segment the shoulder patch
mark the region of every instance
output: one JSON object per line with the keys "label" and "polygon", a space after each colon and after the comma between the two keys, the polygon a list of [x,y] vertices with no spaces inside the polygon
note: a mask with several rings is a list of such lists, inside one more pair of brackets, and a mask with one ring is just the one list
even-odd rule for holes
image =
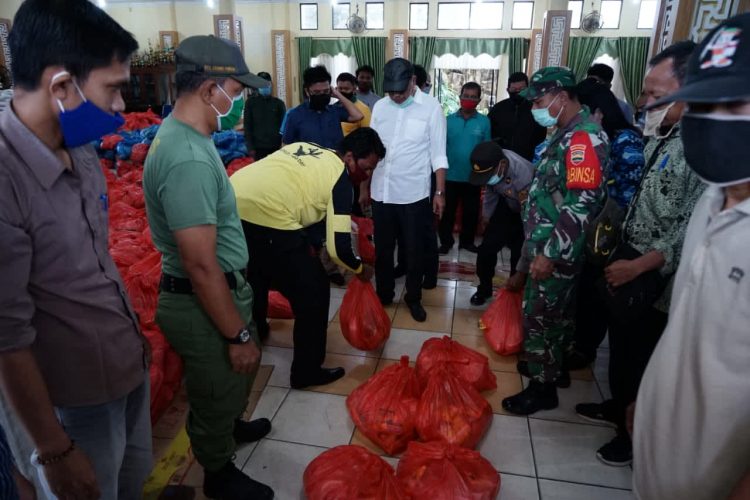
{"label": "shoulder patch", "polygon": [[602,176],[601,165],[588,133],[584,131],[577,131],[572,136],[569,147],[566,153],[566,185],[568,189],[593,189],[599,187],[602,181]]}

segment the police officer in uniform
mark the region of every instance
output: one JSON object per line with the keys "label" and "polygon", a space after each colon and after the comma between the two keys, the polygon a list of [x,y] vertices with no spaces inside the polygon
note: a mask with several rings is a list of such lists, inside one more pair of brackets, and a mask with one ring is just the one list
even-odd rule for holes
{"label": "police officer in uniform", "polygon": [[556,386],[568,386],[567,374],[563,374],[562,361],[572,339],[572,310],[576,277],[583,263],[585,230],[601,208],[605,196],[606,173],[603,169],[608,155],[608,139],[600,126],[591,120],[589,110],[578,102],[575,92],[575,76],[567,67],[547,67],[536,72],[523,96],[533,103],[532,114],[541,127],[558,127],[541,155],[529,193],[529,198],[524,210],[525,240],[520,269],[529,271],[530,279],[526,280],[526,273],[520,272],[509,279],[508,288],[519,288],[525,284],[523,308],[525,340],[519,371],[531,379],[528,387],[518,394],[503,400],[503,407],[511,413],[526,415],[558,406]]}

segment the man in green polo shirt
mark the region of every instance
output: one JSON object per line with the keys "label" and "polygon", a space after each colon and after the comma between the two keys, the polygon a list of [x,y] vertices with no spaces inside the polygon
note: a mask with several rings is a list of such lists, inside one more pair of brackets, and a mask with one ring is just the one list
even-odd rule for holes
{"label": "man in green polo shirt", "polygon": [[252,291],[243,274],[248,261],[248,254],[233,190],[211,136],[214,131],[232,129],[242,115],[244,87],[264,87],[269,83],[250,73],[237,46],[211,36],[195,36],[184,40],[176,52],[177,72],[176,76],[177,98],[172,115],[165,119],[151,147],[145,166],[143,184],[147,213],[153,240],[162,255],[162,277],[156,320],[170,343],[183,359],[190,410],[187,427],[194,455],[205,471],[204,494],[211,498],[254,500],[273,499],[272,488],[251,479],[234,466],[232,459],[237,443],[259,440],[271,430],[267,418],[249,422],[240,421],[260,360],[259,340],[252,319]]}

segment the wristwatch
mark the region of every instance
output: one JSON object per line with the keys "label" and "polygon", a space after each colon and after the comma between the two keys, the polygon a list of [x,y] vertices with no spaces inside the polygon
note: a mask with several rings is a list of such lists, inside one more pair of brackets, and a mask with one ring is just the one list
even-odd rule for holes
{"label": "wristwatch", "polygon": [[435,193],[436,196],[444,196],[444,191],[440,190],[436,190]]}
{"label": "wristwatch", "polygon": [[227,340],[228,344],[242,345],[248,343],[252,338],[250,330],[246,327],[243,327],[239,332],[236,337]]}

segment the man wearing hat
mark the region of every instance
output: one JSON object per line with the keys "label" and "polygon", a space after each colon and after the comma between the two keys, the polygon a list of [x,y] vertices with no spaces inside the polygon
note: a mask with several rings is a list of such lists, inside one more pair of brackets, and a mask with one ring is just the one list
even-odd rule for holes
{"label": "man wearing hat", "polygon": [[[377,246],[375,267],[377,292],[382,304],[387,305],[393,301],[395,287],[393,257],[397,235],[405,251],[407,271],[405,301],[415,321],[422,322],[426,320],[426,312],[421,304],[421,294],[425,272],[425,259],[437,249],[432,213],[441,217],[445,204],[445,173],[448,166],[446,154],[446,120],[438,101],[417,89],[413,65],[405,59],[395,57],[384,66],[384,90],[388,95],[376,103],[373,111],[371,125],[379,134],[387,150],[386,156],[374,172],[370,183],[363,182],[360,187],[360,200],[368,200],[371,196]],[[430,201],[431,174],[436,173],[436,188],[432,205]]]}
{"label": "man wearing hat", "polygon": [[534,176],[533,164],[513,151],[501,148],[494,140],[478,144],[473,150],[470,159],[473,166],[469,179],[470,183],[477,186],[487,186],[484,195],[482,215],[485,224],[484,239],[479,247],[476,263],[476,271],[480,282],[476,292],[471,298],[471,303],[478,306],[483,305],[492,294],[492,281],[497,263],[497,253],[506,245],[511,251],[511,276],[515,275],[524,239],[524,233],[521,212],[528,195],[530,185]]}
{"label": "man wearing hat", "polygon": [[[606,174],[603,169],[608,155],[607,137],[599,125],[590,119],[590,112],[578,102],[574,89],[576,84],[573,73],[568,68],[548,67],[535,72],[528,88],[521,94],[532,103],[532,115],[540,126],[557,128],[541,155],[530,190],[524,213],[526,239],[523,252],[523,269],[528,269],[531,278],[526,284],[524,302],[524,322],[525,338],[523,360],[519,364],[519,371],[532,379],[522,392],[503,401],[503,406],[508,412],[524,415],[558,407],[556,386],[567,387],[569,380],[562,367],[563,357],[572,339],[571,317],[576,279],[583,262],[584,233],[593,217],[598,213],[604,201]],[[518,273],[509,280],[509,287],[520,288],[525,280],[525,273]]]}
{"label": "man wearing hat", "polygon": [[708,34],[690,58],[684,85],[677,91],[648,105],[652,108],[675,102],[687,102],[688,109],[681,122],[685,157],[689,166],[708,186],[695,207],[687,229],[681,260],[675,278],[668,324],[643,376],[635,408],[633,435],[633,493],[641,500],[689,498],[695,500],[732,499],[750,499],[750,404],[747,396],[750,391],[750,255],[747,250],[750,245],[750,165],[746,152],[750,129],[750,14],[742,14],[723,23]]}
{"label": "man wearing hat", "polygon": [[148,219],[154,244],[162,254],[162,277],[155,320],[184,362],[187,393],[190,406],[187,429],[194,455],[205,471],[204,494],[211,498],[236,499],[272,499],[274,493],[269,487],[251,479],[234,466],[232,459],[237,443],[257,441],[270,431],[270,422],[264,418],[249,423],[240,420],[260,362],[260,346],[252,316],[253,293],[243,274],[248,262],[248,252],[236,206],[235,195],[211,136],[214,131],[232,129],[242,117],[244,87],[266,87],[269,82],[250,73],[236,45],[212,36],[195,36],[185,39],[176,51],[177,72],[176,76],[177,98],[172,114],[164,120],[149,151],[144,170],[143,185]]}
{"label": "man wearing hat", "polygon": [[281,145],[281,136],[279,130],[286,113],[286,106],[282,100],[272,95],[271,76],[268,72],[261,72],[257,75],[267,81],[268,86],[257,88],[257,92],[250,96],[245,104],[244,117],[244,134],[249,155],[257,161],[266,157],[279,149]]}

